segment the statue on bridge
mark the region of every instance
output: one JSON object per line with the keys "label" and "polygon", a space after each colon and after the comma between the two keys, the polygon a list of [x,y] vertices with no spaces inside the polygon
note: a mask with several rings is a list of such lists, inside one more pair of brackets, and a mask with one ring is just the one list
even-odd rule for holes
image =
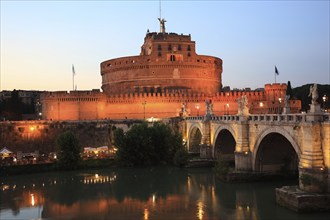
{"label": "statue on bridge", "polygon": [[[310,91],[308,96],[311,96],[312,97],[311,101],[310,108],[309,112],[312,113],[321,113],[321,109],[320,105],[317,101],[318,97],[318,93],[317,84],[315,84],[310,86]],[[314,118],[314,120],[319,120],[316,118]]]}
{"label": "statue on bridge", "polygon": [[181,113],[183,118],[185,118],[189,115],[187,109],[187,103],[185,102],[183,102],[181,108]]}
{"label": "statue on bridge", "polygon": [[248,99],[247,99],[246,95],[244,95],[236,101],[238,101],[238,115],[243,115],[245,116],[249,115],[248,103]]}
{"label": "statue on bridge", "polygon": [[290,111],[290,107],[289,103],[290,95],[286,95],[284,101],[284,106],[282,114],[288,114],[292,111]]}
{"label": "statue on bridge", "polygon": [[286,95],[284,101],[284,106],[285,108],[289,107],[289,103],[290,95]]}
{"label": "statue on bridge", "polygon": [[312,85],[310,87],[310,91],[308,96],[312,96],[312,104],[316,105],[317,104],[319,103],[317,101],[318,97],[318,93],[317,84]]}
{"label": "statue on bridge", "polygon": [[213,116],[214,115],[213,110],[213,105],[211,100],[206,100],[205,102],[206,106],[206,110],[205,115],[208,115]]}

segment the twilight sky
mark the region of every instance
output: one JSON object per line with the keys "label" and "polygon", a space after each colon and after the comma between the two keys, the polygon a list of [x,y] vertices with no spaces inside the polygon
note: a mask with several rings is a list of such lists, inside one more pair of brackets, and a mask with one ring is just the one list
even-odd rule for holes
{"label": "twilight sky", "polygon": [[[153,32],[159,32],[159,1],[16,1],[0,0],[1,32],[0,44],[1,56],[1,90],[23,89],[28,90],[72,90],[72,64],[74,64],[76,75],[75,81],[79,90],[99,89],[101,86],[100,63],[108,59],[139,54],[147,29]],[[162,15],[166,20],[166,31],[181,34],[191,34],[192,40],[196,41],[197,54],[217,56],[223,60],[223,68],[222,81],[224,86],[228,85],[232,88],[258,88],[275,81],[274,66],[278,68],[277,82],[285,83],[290,80],[293,88],[308,83],[330,84],[330,45],[329,22],[330,4],[328,0],[323,1],[162,1]]]}

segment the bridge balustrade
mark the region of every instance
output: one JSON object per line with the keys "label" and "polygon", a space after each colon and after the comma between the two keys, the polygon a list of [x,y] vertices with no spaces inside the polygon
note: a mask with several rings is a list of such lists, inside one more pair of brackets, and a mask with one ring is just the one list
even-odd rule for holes
{"label": "bridge balustrade", "polygon": [[330,122],[330,113],[327,113],[323,115],[323,121],[326,122]]}
{"label": "bridge balustrade", "polygon": [[[306,117],[307,119],[308,114],[304,113],[300,113],[298,114],[253,114],[249,115],[248,120],[248,121],[263,122],[307,122]],[[214,121],[238,121],[240,120],[240,116],[236,115],[221,115],[217,116],[213,115],[215,116],[211,116],[211,120]],[[321,116],[321,121],[326,122],[330,122],[330,113],[323,113]],[[205,116],[189,116],[191,117],[187,117],[187,120],[203,120]]]}

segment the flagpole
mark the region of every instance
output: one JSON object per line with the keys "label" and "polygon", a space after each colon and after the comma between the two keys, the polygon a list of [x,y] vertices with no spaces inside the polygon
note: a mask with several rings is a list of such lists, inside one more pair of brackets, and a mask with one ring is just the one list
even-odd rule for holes
{"label": "flagpole", "polygon": [[73,85],[72,90],[74,91],[75,90],[74,87],[74,83],[75,71],[73,63],[72,65],[72,83],[73,81],[72,87]]}
{"label": "flagpole", "polygon": [[275,73],[275,85],[276,83],[276,71]]}
{"label": "flagpole", "polygon": [[280,75],[279,74],[278,70],[275,64],[275,85],[276,83],[276,75]]}
{"label": "flagpole", "polygon": [[72,72],[72,87],[73,85],[72,89],[74,92],[74,72]]}

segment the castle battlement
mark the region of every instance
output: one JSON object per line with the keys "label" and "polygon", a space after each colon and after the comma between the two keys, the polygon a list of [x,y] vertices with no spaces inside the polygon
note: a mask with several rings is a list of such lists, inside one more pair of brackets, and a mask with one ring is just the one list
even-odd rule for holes
{"label": "castle battlement", "polygon": [[153,40],[154,41],[161,41],[161,42],[165,40],[170,41],[190,42],[191,42],[191,35],[186,35],[180,34],[180,35],[176,33],[165,33],[149,32],[151,33],[147,33],[145,37],[145,41],[149,39]]}

